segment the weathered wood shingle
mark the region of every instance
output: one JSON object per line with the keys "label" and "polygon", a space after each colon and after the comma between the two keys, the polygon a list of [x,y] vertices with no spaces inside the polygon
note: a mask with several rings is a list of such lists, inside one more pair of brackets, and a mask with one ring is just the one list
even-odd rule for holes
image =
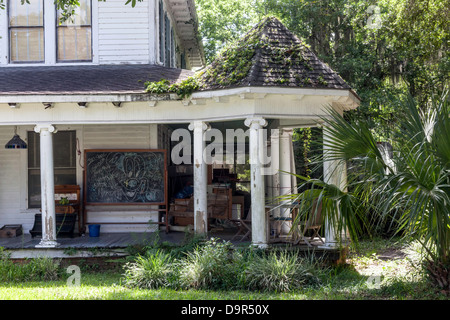
{"label": "weathered wood shingle", "polygon": [[222,52],[199,76],[202,83],[202,90],[211,90],[247,86],[264,86],[342,89],[350,89],[349,85],[334,71],[321,60],[276,18],[265,18],[235,44]]}
{"label": "weathered wood shingle", "polygon": [[170,68],[153,65],[136,65],[101,65],[67,66],[6,67],[0,68],[0,95],[24,95],[31,94],[35,95],[56,94],[103,94],[126,93],[145,93],[144,81],[158,81],[163,78],[173,82],[180,81],[188,77],[193,75],[193,72],[186,70]]}

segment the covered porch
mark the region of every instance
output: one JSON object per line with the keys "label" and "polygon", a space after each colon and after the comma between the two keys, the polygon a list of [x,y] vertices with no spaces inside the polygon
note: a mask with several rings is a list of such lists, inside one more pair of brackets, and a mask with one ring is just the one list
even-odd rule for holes
{"label": "covered porch", "polygon": [[[237,242],[250,242],[254,245],[263,248],[276,243],[294,244],[298,238],[293,240],[289,225],[296,207],[275,199],[281,195],[295,192],[296,178],[286,172],[296,173],[293,158],[292,130],[297,127],[319,125],[319,116],[293,118],[289,116],[274,118],[274,113],[253,115],[240,119],[235,118],[245,105],[250,109],[257,103],[261,112],[263,104],[267,106],[267,111],[274,110],[269,106],[275,101],[306,103],[319,100],[325,105],[331,100],[312,90],[308,96],[303,89],[301,100],[292,88],[292,94],[280,93],[266,94],[261,98],[258,91],[244,89],[244,94],[231,91],[215,92],[219,97],[203,98],[204,93],[194,93],[190,101],[169,100],[157,101],[152,115],[172,109],[172,113],[184,117],[188,112],[193,119],[188,123],[158,123],[136,123],[115,120],[97,124],[79,123],[53,123],[50,127],[57,128],[59,133],[74,130],[81,151],[103,149],[123,150],[134,149],[166,150],[169,159],[167,167],[168,183],[166,211],[156,211],[162,206],[134,205],[91,205],[85,202],[85,170],[84,151],[76,156],[75,173],[75,184],[80,186],[82,213],[75,227],[74,238],[64,238],[57,234],[56,224],[50,233],[43,222],[42,236],[26,240],[26,247],[61,248],[79,243],[94,243],[96,238],[89,237],[89,224],[101,224],[101,238],[109,234],[151,232],[158,230],[170,234],[183,234],[188,229],[198,234],[212,235],[218,231],[229,231],[225,238]],[[35,214],[47,212],[46,221],[55,220],[59,203],[55,199],[55,183],[41,190],[41,203],[47,207],[28,208],[30,194],[27,189],[31,175],[27,160],[30,149],[12,150],[2,149],[3,163],[9,163],[9,167],[3,166],[3,190],[9,188],[10,199],[18,199],[15,203],[3,201],[3,216],[0,216],[0,225],[21,224],[26,237],[33,227]],[[203,214],[192,214],[191,221],[180,223],[171,213],[179,200],[177,194],[186,181],[192,181],[193,193],[191,199],[194,212]],[[208,216],[209,206],[208,199],[218,189],[230,195],[231,211],[226,216],[215,219]],[[146,102],[125,102],[119,110],[111,103],[90,103],[88,108],[81,112],[104,115],[106,111],[122,112],[125,117],[129,107],[145,110],[149,108]],[[53,145],[52,139],[58,134],[46,129],[44,134],[50,140],[46,143],[41,132],[37,133],[29,118],[29,123],[18,124],[17,131],[30,144],[27,134],[39,134],[42,139],[40,145],[41,151]],[[224,115],[222,121],[211,121],[193,120],[211,110],[227,108],[231,119]],[[181,130],[188,138],[187,150],[190,162],[178,163],[176,158],[180,155],[178,147],[183,140],[173,135]],[[237,156],[245,160],[240,165],[247,170],[248,181],[231,181],[236,177],[234,173]],[[47,174],[47,179],[40,183],[48,183],[55,170],[50,161],[46,163],[41,159],[40,172]],[[314,245],[334,247],[334,235],[321,233],[325,238]],[[227,130],[232,133],[243,132],[244,141],[231,143],[226,138]],[[38,103],[21,105],[14,113],[23,112],[22,117],[28,117],[27,108],[37,108]],[[8,125],[1,128],[5,144],[16,126]],[[3,247],[8,247],[5,242],[20,244],[24,237],[1,239]],[[226,161],[227,145],[232,145],[235,162]],[[54,107],[68,109],[77,108],[77,104],[65,103]],[[336,100],[353,101],[347,97],[338,96],[331,98]],[[235,185],[245,183],[246,193]],[[209,150],[212,158],[204,157],[204,150]],[[151,142],[153,134],[160,138],[156,141]],[[239,155],[240,145],[245,152]],[[308,246],[305,241],[296,244]],[[331,166],[329,172],[337,172]],[[242,224],[247,225],[241,233]],[[47,155],[54,152],[47,149]],[[338,180],[343,177],[329,177]],[[337,95],[346,91],[336,91]],[[224,156],[221,162],[218,155]],[[102,246],[105,242],[95,243]]]}
{"label": "covered porch", "polygon": [[[256,247],[265,248],[278,242],[304,244],[297,238],[291,239],[290,222],[296,206],[274,200],[280,195],[295,192],[296,182],[290,173],[296,172],[293,159],[292,132],[294,128],[320,126],[329,106],[342,113],[358,106],[359,98],[343,80],[311,52],[300,46],[301,42],[278,21],[268,20],[251,32],[261,32],[257,37],[279,45],[291,59],[291,50],[306,50],[307,65],[291,63],[288,72],[286,61],[268,60],[269,51],[252,56],[249,77],[237,83],[219,84],[220,75],[208,76],[205,87],[182,99],[175,94],[150,94],[145,92],[141,82],[150,78],[156,81],[162,76],[174,83],[194,74],[188,71],[154,66],[125,65],[115,66],[83,66],[82,78],[79,67],[3,68],[0,95],[0,135],[5,145],[14,131],[30,145],[39,146],[39,153],[26,149],[0,149],[1,173],[3,178],[0,182],[0,225],[21,224],[25,235],[2,240],[19,245],[32,229],[35,214],[42,213],[42,230],[40,239],[29,239],[21,244],[43,250],[54,249],[77,244],[81,246],[96,243],[96,239],[88,236],[86,225],[95,224],[102,225],[98,244],[114,233],[119,243],[127,242],[133,234],[150,233],[158,229],[168,237],[177,233],[182,234],[190,224],[194,233],[211,236],[216,230],[211,220],[229,220],[232,224],[231,240],[243,225],[248,226],[245,238],[235,237],[233,241],[248,241]],[[98,150],[105,152],[163,152],[165,156],[160,181],[164,187],[164,197],[159,201],[130,200],[137,190],[130,190],[128,180],[120,201],[110,203],[89,201],[89,181],[95,174],[88,174],[87,156]],[[82,220],[74,238],[65,239],[57,237],[55,188],[70,170],[72,179],[64,184],[79,185],[81,190]],[[222,181],[214,182],[214,168],[223,173],[229,164],[236,165],[240,158],[248,170],[248,202],[240,200],[228,206],[225,219],[210,216],[210,195],[218,195],[218,189],[232,190],[231,196],[237,196],[231,185]],[[173,220],[170,213],[176,205],[175,181],[182,173],[192,178],[191,223],[182,225]],[[324,178],[339,186],[345,178],[345,170],[338,170],[336,163],[325,163]],[[322,247],[334,249],[336,245],[334,231],[325,225]],[[56,139],[64,132],[71,132],[59,151],[54,149]],[[57,154],[72,156],[68,166],[58,164]],[[134,166],[126,174],[129,178],[147,170],[138,170]],[[300,84],[298,74],[309,79]],[[103,192],[105,200],[113,193]],[[285,74],[281,83],[277,73]],[[105,183],[100,175],[95,181]],[[69,78],[70,86],[62,85]],[[54,175],[59,169],[61,177]],[[227,177],[233,179],[231,171]]]}

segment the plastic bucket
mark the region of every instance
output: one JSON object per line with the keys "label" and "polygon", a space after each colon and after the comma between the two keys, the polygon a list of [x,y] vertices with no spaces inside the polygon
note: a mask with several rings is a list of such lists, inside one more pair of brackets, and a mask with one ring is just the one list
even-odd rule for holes
{"label": "plastic bucket", "polygon": [[92,237],[99,237],[100,231],[100,225],[98,224],[93,224],[88,226],[89,228],[89,236]]}

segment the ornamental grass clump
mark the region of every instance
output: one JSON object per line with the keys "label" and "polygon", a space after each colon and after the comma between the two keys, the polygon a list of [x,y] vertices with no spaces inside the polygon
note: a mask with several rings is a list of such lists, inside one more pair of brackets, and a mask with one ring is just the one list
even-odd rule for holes
{"label": "ornamental grass clump", "polygon": [[249,290],[287,292],[295,290],[307,285],[317,284],[318,279],[313,272],[315,264],[312,260],[299,258],[298,253],[283,251],[278,252],[274,251],[263,255],[255,255],[248,265],[245,271],[246,285]]}
{"label": "ornamental grass clump", "polygon": [[162,251],[158,250],[145,256],[140,255],[132,262],[127,263],[124,267],[125,271],[124,276],[124,284],[129,287],[133,288],[148,289],[153,289],[170,286],[174,283],[171,281],[174,277],[174,264],[171,255]]}
{"label": "ornamental grass clump", "polygon": [[234,263],[235,257],[235,253],[233,252],[231,243],[224,241],[221,242],[214,238],[212,238],[203,245],[197,247],[191,252],[187,253],[186,258],[180,261],[180,281],[182,286],[186,288],[201,289],[220,289],[229,288],[236,285],[238,272]]}

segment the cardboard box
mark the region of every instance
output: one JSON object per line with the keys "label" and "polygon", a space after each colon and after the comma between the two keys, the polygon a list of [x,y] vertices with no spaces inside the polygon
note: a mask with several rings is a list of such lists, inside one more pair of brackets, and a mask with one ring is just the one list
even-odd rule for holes
{"label": "cardboard box", "polygon": [[18,224],[16,225],[5,225],[1,228],[0,229],[0,238],[9,238],[16,237],[22,235],[22,225]]}

